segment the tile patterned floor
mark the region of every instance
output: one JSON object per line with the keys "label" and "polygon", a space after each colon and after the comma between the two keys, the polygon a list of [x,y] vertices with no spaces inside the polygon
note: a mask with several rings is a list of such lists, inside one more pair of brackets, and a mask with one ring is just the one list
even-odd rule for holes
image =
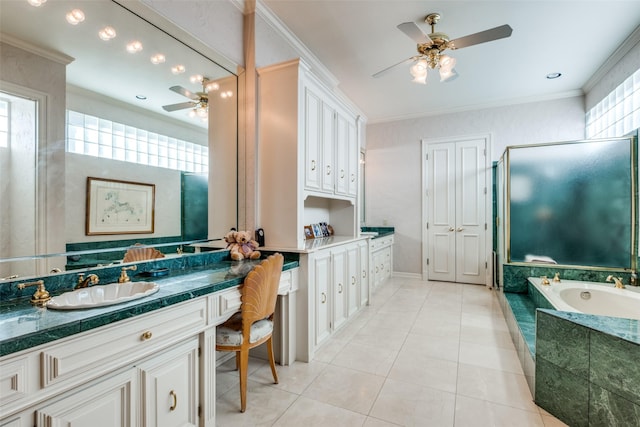
{"label": "tile patterned floor", "polygon": [[493,426],[518,427],[540,426],[553,427],[565,425],[534,404],[522,371],[495,293],[483,286],[393,278],[376,290],[371,303],[324,345],[311,363],[295,362],[291,367],[278,366],[279,384],[273,385],[268,363],[251,357],[249,369],[247,412],[239,413],[238,377],[233,360],[222,365],[217,372],[217,427],[247,426],[347,426],[377,427],[390,426],[484,427]]}

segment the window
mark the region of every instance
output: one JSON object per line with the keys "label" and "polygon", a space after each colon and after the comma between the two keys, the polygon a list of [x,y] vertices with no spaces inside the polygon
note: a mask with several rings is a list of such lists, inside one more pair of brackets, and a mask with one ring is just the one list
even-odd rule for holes
{"label": "window", "polygon": [[8,101],[4,99],[0,99],[0,148],[9,148],[9,111],[10,105]]}
{"label": "window", "polygon": [[599,103],[586,113],[586,138],[596,138],[621,137],[640,127],[640,68]]}
{"label": "window", "polygon": [[77,112],[67,110],[67,152],[94,156],[98,157],[196,173],[208,173],[208,147],[159,134]]}

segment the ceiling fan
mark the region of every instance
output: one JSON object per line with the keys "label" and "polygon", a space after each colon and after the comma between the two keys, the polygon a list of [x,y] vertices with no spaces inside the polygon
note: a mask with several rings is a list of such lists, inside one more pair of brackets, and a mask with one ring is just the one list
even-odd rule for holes
{"label": "ceiling fan", "polygon": [[426,84],[427,68],[440,70],[441,81],[451,81],[458,76],[454,68],[456,63],[456,59],[442,53],[447,49],[454,50],[511,36],[512,28],[508,25],[504,25],[462,37],[451,41],[447,34],[440,32],[435,32],[435,26],[442,17],[437,13],[430,13],[425,18],[425,22],[431,26],[431,33],[427,35],[415,22],[405,22],[396,27],[416,42],[418,54],[413,56],[373,74],[374,78],[380,77],[396,67],[410,62],[414,63],[410,69],[414,82]]}
{"label": "ceiling fan", "polygon": [[206,78],[201,78],[202,87],[202,91],[198,92],[193,92],[181,86],[176,85],[169,88],[170,90],[180,94],[190,99],[190,101],[167,105],[162,107],[165,111],[170,112],[190,108],[192,109],[190,114],[204,118],[208,116],[208,93],[213,90],[217,90],[219,87],[218,83],[211,81]]}

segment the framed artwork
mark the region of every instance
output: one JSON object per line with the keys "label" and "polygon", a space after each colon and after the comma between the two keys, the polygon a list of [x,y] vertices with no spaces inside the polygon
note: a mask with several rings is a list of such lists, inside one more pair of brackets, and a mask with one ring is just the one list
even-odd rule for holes
{"label": "framed artwork", "polygon": [[313,239],[314,237],[313,229],[312,229],[311,225],[305,225],[304,228],[305,239]]}
{"label": "framed artwork", "polygon": [[135,234],[154,233],[154,223],[155,185],[107,179],[88,177],[87,182],[86,205],[86,235]]}
{"label": "framed artwork", "polygon": [[330,235],[328,229],[327,224],[326,222],[322,222],[319,224],[324,237],[328,237]]}
{"label": "framed artwork", "polygon": [[319,224],[312,224],[313,234],[315,238],[323,237],[323,233],[321,228]]}

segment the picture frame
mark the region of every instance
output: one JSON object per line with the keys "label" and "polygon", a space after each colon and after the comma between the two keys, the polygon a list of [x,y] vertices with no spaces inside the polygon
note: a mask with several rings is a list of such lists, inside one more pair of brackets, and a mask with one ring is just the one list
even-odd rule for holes
{"label": "picture frame", "polygon": [[154,232],[155,205],[155,184],[150,184],[108,179],[92,177],[88,177],[86,191],[86,214],[85,235],[141,234],[150,234]]}
{"label": "picture frame", "polygon": [[305,225],[304,228],[305,239],[313,239],[314,237],[314,233],[311,225]]}
{"label": "picture frame", "polygon": [[324,237],[328,237],[330,235],[328,229],[327,224],[326,222],[322,222],[319,224]]}
{"label": "picture frame", "polygon": [[319,224],[314,224],[310,225],[312,226],[314,238],[318,238],[323,237],[323,233],[321,228]]}

